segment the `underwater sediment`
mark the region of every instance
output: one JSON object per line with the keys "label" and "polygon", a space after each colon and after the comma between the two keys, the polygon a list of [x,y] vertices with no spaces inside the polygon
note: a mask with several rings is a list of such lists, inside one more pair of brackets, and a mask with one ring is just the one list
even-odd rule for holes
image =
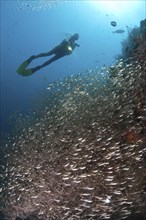
{"label": "underwater sediment", "polygon": [[135,219],[128,216],[134,215],[142,215],[143,220],[146,208],[146,100],[145,79],[146,75],[145,71],[138,62],[132,61],[127,64],[121,59],[112,68],[108,69],[104,68],[99,71],[95,70],[91,70],[84,74],[79,74],[75,76],[70,76],[53,84],[49,85],[45,110],[41,112],[41,117],[36,119],[35,112],[31,115],[31,120],[34,116],[34,124],[28,123],[29,119],[21,116],[17,119],[17,129],[13,139],[7,138],[7,143],[1,150],[3,156],[1,160],[1,187],[0,212],[2,219],[13,220],[17,219],[22,220],[34,219],[49,220],[60,220],[67,219],[72,220],[81,219],[85,220],[98,219]]}

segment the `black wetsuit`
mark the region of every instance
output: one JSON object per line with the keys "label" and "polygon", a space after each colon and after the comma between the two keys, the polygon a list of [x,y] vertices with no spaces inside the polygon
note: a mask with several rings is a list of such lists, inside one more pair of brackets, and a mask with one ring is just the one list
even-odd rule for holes
{"label": "black wetsuit", "polygon": [[53,57],[41,65],[38,66],[34,68],[32,68],[32,73],[33,73],[48,65],[53,62],[67,55],[70,55],[72,53],[76,46],[80,47],[79,46],[79,45],[75,43],[75,41],[70,39],[68,40],[64,40],[57,46],[50,51],[46,53],[42,53],[35,56],[32,56],[32,60],[30,57],[30,62],[34,59],[41,57],[49,56],[54,55]]}
{"label": "black wetsuit", "polygon": [[[39,70],[44,67],[57,60],[67,55],[70,55],[72,53],[76,46],[80,47],[79,46],[75,41],[78,40],[79,36],[79,34],[75,33],[77,34],[72,35],[67,41],[66,39],[64,40],[57,46],[50,51],[46,53],[39,53],[41,54],[31,56],[30,58],[25,61],[18,67],[17,72],[19,74],[24,76],[28,76]],[[30,68],[26,69],[31,62],[35,59],[42,57],[51,56],[51,55],[55,55],[43,64],[33,68]]]}

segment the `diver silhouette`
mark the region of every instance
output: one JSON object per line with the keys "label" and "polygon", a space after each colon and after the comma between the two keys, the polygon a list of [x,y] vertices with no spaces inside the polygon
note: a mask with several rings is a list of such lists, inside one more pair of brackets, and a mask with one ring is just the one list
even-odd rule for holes
{"label": "diver silhouette", "polygon": [[[64,39],[61,43],[51,50],[49,52],[45,53],[41,53],[37,55],[34,55],[32,56],[21,64],[17,70],[17,73],[23,76],[27,76],[31,75],[42,68],[63,57],[72,53],[76,46],[79,47],[79,46],[75,41],[79,39],[79,35],[78,33],[74,33],[68,40],[66,39]],[[42,57],[48,56],[52,56],[50,55],[54,55],[53,57],[41,65],[37,66],[33,68],[26,69],[29,64],[35,59]]]}

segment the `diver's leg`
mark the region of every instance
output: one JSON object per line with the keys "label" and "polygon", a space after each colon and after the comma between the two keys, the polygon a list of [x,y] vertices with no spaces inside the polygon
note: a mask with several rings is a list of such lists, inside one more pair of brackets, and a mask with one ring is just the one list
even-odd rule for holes
{"label": "diver's leg", "polygon": [[58,46],[57,46],[48,52],[44,53],[39,53],[41,54],[31,56],[28,60],[28,61],[31,60],[32,62],[32,60],[37,58],[49,56],[57,53],[59,49],[60,51],[61,47],[59,44]]}
{"label": "diver's leg", "polygon": [[29,75],[29,72],[31,75],[31,69],[26,70],[27,67],[32,61],[33,60],[37,58],[42,57],[48,56],[54,54],[53,50],[47,53],[41,53],[37,55],[33,55],[21,64],[16,71],[18,74],[27,75]]}
{"label": "diver's leg", "polygon": [[49,60],[43,64],[34,68],[26,69],[28,70],[25,69],[28,65],[25,64],[24,66],[24,63],[20,65],[20,66],[17,71],[18,73],[24,76],[28,76],[31,75],[37,71],[48,65],[58,59],[64,56],[61,55],[56,55]]}
{"label": "diver's leg", "polygon": [[[35,71],[35,68],[26,69],[28,66],[32,61],[33,60],[40,57],[48,56],[54,54],[55,48],[54,49],[47,53],[42,53],[35,56],[34,55],[32,56],[21,64],[16,71],[18,74],[25,76],[29,76],[29,75],[33,74],[32,69],[35,73],[34,69]],[[43,64],[45,65],[45,66],[54,61],[57,59],[61,58],[57,56],[56,58],[56,56],[50,59],[50,60]],[[41,66],[38,67],[43,68],[44,66],[41,67]]]}
{"label": "diver's leg", "polygon": [[[41,53],[37,55],[33,55],[21,64],[16,71],[19,74],[26,76],[31,75],[33,73],[32,70],[34,71],[38,71],[34,69],[37,69],[35,68],[31,68],[26,70],[27,67],[32,61],[33,60],[40,57],[44,57],[52,55],[58,53],[58,51],[62,49],[62,47],[63,46],[59,45],[57,46],[50,51],[46,53]],[[42,68],[47,65],[48,65],[61,57],[63,56],[61,56],[56,55],[48,61],[42,65],[37,68]]]}
{"label": "diver's leg", "polygon": [[43,64],[31,69],[33,73],[41,69],[46,66],[59,59],[64,56],[60,55],[56,55],[49,60],[44,63]]}

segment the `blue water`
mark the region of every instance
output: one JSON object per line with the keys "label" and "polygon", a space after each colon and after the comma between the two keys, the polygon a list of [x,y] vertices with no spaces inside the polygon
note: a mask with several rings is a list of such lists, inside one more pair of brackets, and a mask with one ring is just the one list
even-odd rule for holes
{"label": "blue water", "polygon": [[[68,3],[62,1],[56,5],[53,5],[50,1],[50,7],[45,6],[45,1],[39,0],[34,6],[34,1],[7,1],[1,0],[1,48],[0,91],[0,128],[1,132],[10,131],[11,127],[9,124],[10,118],[21,113],[26,115],[34,101],[40,95],[41,91],[46,89],[49,83],[64,78],[65,76],[77,74],[81,72],[83,73],[88,69],[100,68],[104,65],[109,66],[115,62],[115,57],[121,53],[121,41],[127,37],[127,31],[126,26],[132,28],[135,26],[139,26],[140,20],[145,19],[145,1],[141,0],[127,1],[127,6],[112,7],[101,3],[106,1],[93,1],[97,3],[92,5],[92,1],[68,1]],[[77,43],[80,44],[71,55],[62,58],[28,77],[24,77],[17,74],[16,70],[21,63],[32,55],[38,54],[42,52],[47,52],[60,43],[64,39],[75,33],[79,33],[80,37]],[[31,67],[40,64],[51,58],[43,58],[32,61]],[[123,29],[126,31],[122,34],[112,34],[117,29]],[[113,27],[109,24],[113,20],[117,22],[117,27]],[[21,4],[23,2],[26,4]]]}

